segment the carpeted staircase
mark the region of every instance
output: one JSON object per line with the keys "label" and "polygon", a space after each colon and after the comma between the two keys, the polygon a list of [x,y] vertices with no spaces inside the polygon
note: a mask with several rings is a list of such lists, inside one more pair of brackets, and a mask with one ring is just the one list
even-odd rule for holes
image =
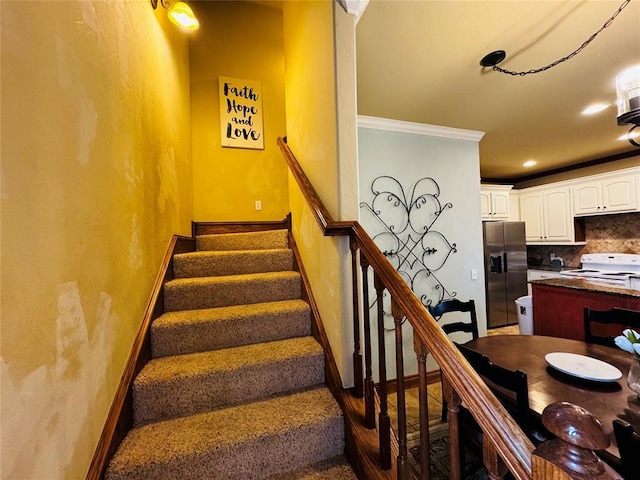
{"label": "carpeted staircase", "polygon": [[301,277],[295,270],[292,251],[288,247],[288,231],[279,230],[238,234],[205,235],[196,238],[197,252],[174,255],[174,279],[164,285],[165,314],[154,321],[151,328],[152,359],[136,377],[133,388],[134,427],[125,438],[109,465],[105,478],[109,480],[140,479],[356,479],[355,475],[344,458],[344,423],[341,410],[324,383],[324,358],[322,349],[311,335],[311,315],[309,305],[301,299]]}

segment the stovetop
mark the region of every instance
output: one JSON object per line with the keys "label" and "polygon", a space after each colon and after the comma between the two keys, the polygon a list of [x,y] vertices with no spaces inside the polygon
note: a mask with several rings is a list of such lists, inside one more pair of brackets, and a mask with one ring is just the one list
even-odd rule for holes
{"label": "stovetop", "polygon": [[569,270],[561,272],[562,276],[575,277],[581,277],[594,282],[629,287],[631,277],[640,274],[640,255],[634,254],[584,254],[581,258],[581,269]]}

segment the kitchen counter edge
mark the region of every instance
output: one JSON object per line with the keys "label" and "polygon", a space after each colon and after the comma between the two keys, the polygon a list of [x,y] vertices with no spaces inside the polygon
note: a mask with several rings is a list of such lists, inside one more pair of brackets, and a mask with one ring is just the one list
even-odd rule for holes
{"label": "kitchen counter edge", "polygon": [[574,289],[603,293],[633,297],[640,297],[640,291],[628,288],[623,288],[605,285],[595,284],[579,278],[548,278],[550,279],[531,280],[530,283],[535,284]]}

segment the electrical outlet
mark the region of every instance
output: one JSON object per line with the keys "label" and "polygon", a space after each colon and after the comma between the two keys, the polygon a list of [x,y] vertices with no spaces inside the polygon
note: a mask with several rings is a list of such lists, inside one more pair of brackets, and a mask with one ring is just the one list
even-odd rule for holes
{"label": "electrical outlet", "polygon": [[262,209],[262,205],[260,200],[256,200],[255,203],[255,210],[259,211],[260,210]]}
{"label": "electrical outlet", "polygon": [[477,280],[478,276],[477,271],[477,269],[471,269],[471,279],[473,280]]}

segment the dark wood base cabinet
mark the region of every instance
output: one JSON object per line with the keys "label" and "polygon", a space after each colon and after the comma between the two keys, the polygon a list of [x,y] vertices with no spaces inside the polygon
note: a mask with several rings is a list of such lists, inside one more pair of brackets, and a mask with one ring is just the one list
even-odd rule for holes
{"label": "dark wood base cabinet", "polygon": [[[591,289],[581,289],[532,283],[533,307],[533,334],[559,337],[580,340],[584,340],[583,308],[588,307],[595,310],[607,310],[615,307],[640,310],[640,296],[634,295],[617,294],[595,291]],[[612,326],[611,330],[601,334],[617,335],[621,333],[620,328]]]}

